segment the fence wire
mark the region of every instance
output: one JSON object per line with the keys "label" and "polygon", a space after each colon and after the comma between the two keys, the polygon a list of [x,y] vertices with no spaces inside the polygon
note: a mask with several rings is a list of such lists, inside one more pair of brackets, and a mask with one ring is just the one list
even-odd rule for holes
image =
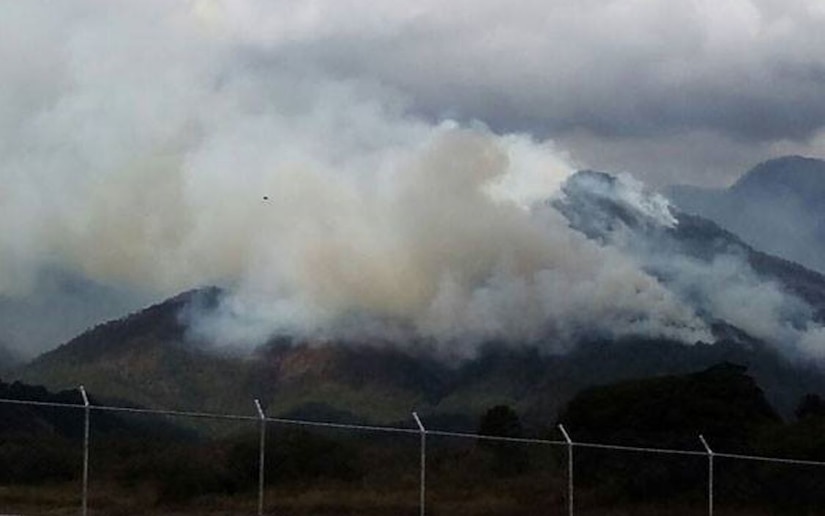
{"label": "fence wire", "polygon": [[567,492],[564,498],[565,513],[571,516],[577,513],[575,504],[574,449],[653,455],[693,457],[704,457],[707,462],[706,483],[706,513],[710,516],[714,515],[714,459],[794,466],[825,467],[825,461],[821,461],[723,452],[713,450],[703,436],[697,436],[697,443],[701,444],[705,451],[668,448],[633,446],[606,443],[578,442],[562,425],[558,425],[561,440],[501,436],[449,431],[428,428],[414,411],[411,415],[416,428],[344,423],[267,416],[256,399],[250,405],[258,412],[253,415],[99,405],[91,404],[82,386],[80,391],[83,403],[69,403],[0,398],[0,404],[82,410],[85,414],[83,425],[83,453],[81,499],[81,515],[87,516],[89,511],[88,493],[89,478],[90,412],[105,412],[225,421],[257,423],[260,429],[260,439],[258,445],[258,482],[257,515],[262,516],[265,510],[264,497],[265,488],[264,467],[267,427],[271,424],[320,429],[334,429],[361,432],[414,435],[419,436],[420,447],[418,503],[419,516],[425,516],[428,508],[427,491],[427,436],[490,442],[558,447],[566,450],[566,460]]}

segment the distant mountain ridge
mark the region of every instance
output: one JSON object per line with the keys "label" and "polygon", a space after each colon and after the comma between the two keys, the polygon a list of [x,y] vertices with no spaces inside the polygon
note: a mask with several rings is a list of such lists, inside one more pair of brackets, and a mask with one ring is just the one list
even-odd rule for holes
{"label": "distant mountain ridge", "polygon": [[58,269],[47,268],[38,272],[27,287],[21,292],[0,294],[0,343],[23,359],[32,359],[34,354],[54,347],[91,327],[97,322],[120,316],[145,305],[148,300],[145,295],[125,288],[112,286],[97,282],[76,273]]}
{"label": "distant mountain ridge", "polygon": [[0,340],[0,376],[6,371],[20,366],[23,361],[19,355],[11,350]]}
{"label": "distant mountain ridge", "polygon": [[811,207],[820,206],[825,195],[825,161],[813,158],[798,156],[785,156],[766,161],[758,165],[742,176],[730,189],[734,194],[742,197],[758,195],[777,198],[793,197],[798,199],[802,204]]}
{"label": "distant mountain ridge", "polygon": [[817,159],[798,156],[786,156],[761,163],[746,173],[728,189],[706,189],[693,187],[675,186],[668,189],[667,194],[679,209],[711,220],[739,236],[747,243],[763,251],[795,262],[820,272],[825,272],[825,161]]}

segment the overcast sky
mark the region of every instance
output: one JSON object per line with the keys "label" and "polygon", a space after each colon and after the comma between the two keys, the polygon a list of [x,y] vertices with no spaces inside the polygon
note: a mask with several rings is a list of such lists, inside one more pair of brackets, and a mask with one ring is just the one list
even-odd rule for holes
{"label": "overcast sky", "polygon": [[[825,2],[818,0],[368,0],[179,0],[177,12],[193,13],[219,37],[245,48],[239,59],[254,67],[304,67],[331,76],[371,82],[394,91],[412,112],[436,119],[478,120],[499,132],[524,131],[540,139],[551,138],[581,167],[630,172],[656,187],[674,182],[724,186],[760,160],[791,152],[818,157],[825,155]],[[138,2],[152,7],[100,0],[60,2],[1,0],[6,17],[5,40],[0,47],[0,70],[17,60],[35,60],[44,70],[51,66],[49,56],[30,54],[39,34],[60,34],[71,40],[75,26],[104,12],[120,27],[125,16],[168,18],[172,2]],[[131,39],[136,46],[154,39],[138,22]],[[123,51],[100,42],[102,51]]]}
{"label": "overcast sky", "polygon": [[655,186],[675,182],[724,185],[762,159],[785,153],[825,155],[825,4],[819,0],[470,0],[373,1],[369,0],[233,1],[204,0],[195,4],[201,15],[258,49],[262,61],[299,63],[343,76],[371,79],[400,90],[414,109],[435,118],[477,119],[500,131],[523,131],[556,140],[580,166],[632,172]]}

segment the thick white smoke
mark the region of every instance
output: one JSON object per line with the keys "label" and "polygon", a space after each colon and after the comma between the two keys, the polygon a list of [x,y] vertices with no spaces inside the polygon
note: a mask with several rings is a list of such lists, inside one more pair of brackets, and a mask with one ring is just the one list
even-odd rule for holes
{"label": "thick white smoke", "polygon": [[[574,226],[611,249],[619,250],[661,281],[680,300],[693,308],[706,320],[724,321],[773,346],[781,353],[792,360],[825,364],[825,330],[815,316],[815,309],[776,281],[759,274],[749,265],[746,247],[730,238],[720,238],[706,234],[699,237],[700,243],[692,243],[690,235],[674,236],[679,222],[672,213],[665,198],[648,190],[641,183],[626,175],[615,177],[596,172],[580,172],[564,184],[564,193],[555,203],[565,214]],[[710,228],[688,228],[687,232],[706,233]],[[710,238],[718,239],[711,244]]]}
{"label": "thick white smoke", "polygon": [[551,196],[573,168],[554,145],[522,135],[496,135],[482,126],[462,127],[450,121],[431,123],[406,112],[403,97],[367,81],[333,79],[294,60],[273,57],[220,28],[219,14],[198,4],[145,1],[131,4],[24,2],[7,3],[0,25],[0,51],[2,72],[0,100],[0,296],[25,296],[43,268],[64,270],[103,283],[166,295],[190,287],[217,284],[230,290],[216,313],[207,318],[193,314],[194,331],[221,342],[258,342],[280,331],[312,336],[403,334],[431,338],[459,354],[473,351],[463,346],[491,338],[528,342],[548,334],[559,349],[581,333],[665,336],[691,341],[710,338],[703,323],[657,282],[614,249],[600,247],[572,230],[552,207],[529,209],[533,201]]}
{"label": "thick white smoke", "polygon": [[[549,335],[561,346],[580,334],[626,334],[665,335],[691,341],[708,336],[692,312],[678,303],[660,285],[617,252],[600,247],[568,228],[567,223],[551,206],[529,210],[513,200],[501,200],[509,177],[551,174],[559,168],[552,153],[538,161],[507,158],[520,147],[508,147],[517,137],[499,138],[485,132],[434,128],[429,142],[399,163],[387,162],[391,179],[379,188],[374,183],[360,185],[337,168],[305,169],[299,175],[276,178],[264,210],[271,222],[255,248],[255,260],[246,265],[234,297],[224,305],[223,317],[206,318],[207,333],[226,331],[236,340],[259,340],[275,331],[326,336],[364,326],[383,335],[392,328],[456,345],[493,338],[531,343]],[[513,164],[528,161],[536,168],[515,169]]]}
{"label": "thick white smoke", "polygon": [[812,307],[777,283],[758,276],[743,256],[733,253],[719,255],[709,263],[675,256],[659,256],[647,262],[651,267],[670,278],[668,287],[700,312],[725,321],[774,346],[781,354],[794,361],[825,365],[825,328],[815,319]]}

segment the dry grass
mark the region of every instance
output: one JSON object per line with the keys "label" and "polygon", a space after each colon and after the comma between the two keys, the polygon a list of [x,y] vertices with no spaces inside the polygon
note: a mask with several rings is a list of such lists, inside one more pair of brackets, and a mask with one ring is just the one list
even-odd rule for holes
{"label": "dry grass", "polygon": [[[490,474],[482,456],[445,457],[433,452],[428,470],[427,516],[566,516],[566,470],[548,457],[537,462],[549,465],[512,477],[497,477]],[[418,471],[407,462],[409,454],[387,454],[369,458],[368,463],[385,465],[367,469],[364,478],[349,481],[325,479],[269,487],[265,493],[266,514],[284,516],[416,516],[419,512]],[[217,494],[196,497],[176,505],[160,503],[157,488],[148,482],[126,486],[113,482],[94,481],[90,487],[89,516],[219,516],[256,514],[257,494],[253,484],[232,496]],[[651,501],[625,502],[601,486],[588,487],[584,481],[576,490],[576,516],[691,516],[708,514],[701,486],[695,493],[680,493],[681,499],[669,499],[651,492]],[[80,506],[80,482],[35,486],[0,487],[0,514],[59,516],[78,515]],[[720,502],[715,511],[716,516],[767,516],[778,513],[758,506],[732,507]],[[825,507],[805,514],[825,514]]]}
{"label": "dry grass", "polygon": [[41,486],[0,486],[0,512],[5,513],[27,515],[33,514],[53,516],[76,515],[81,503],[80,494],[80,485],[76,483],[69,484],[57,484]]}
{"label": "dry grass", "polygon": [[[334,483],[270,489],[266,492],[266,513],[283,516],[417,516],[419,490],[414,486],[395,489],[373,489],[358,485]],[[123,516],[146,515],[169,516],[224,516],[256,513],[257,493],[249,492],[234,496],[207,496],[194,499],[181,506],[158,506],[153,491],[147,488],[124,489],[113,486],[97,485],[89,498],[90,516]],[[554,494],[550,489],[540,497],[528,495],[531,489],[513,490],[511,485],[503,492],[493,488],[437,490],[428,497],[427,515],[434,516],[538,516],[567,515],[565,501],[557,490]],[[61,484],[36,487],[0,487],[0,514],[56,516],[77,515],[80,507],[79,484]],[[690,516],[707,513],[705,505],[700,503],[660,503],[613,506],[607,502],[599,502],[586,491],[581,491],[576,516]],[[720,506],[715,513],[719,516],[768,516],[772,511],[755,507],[731,508]],[[825,514],[824,511],[810,514]]]}

